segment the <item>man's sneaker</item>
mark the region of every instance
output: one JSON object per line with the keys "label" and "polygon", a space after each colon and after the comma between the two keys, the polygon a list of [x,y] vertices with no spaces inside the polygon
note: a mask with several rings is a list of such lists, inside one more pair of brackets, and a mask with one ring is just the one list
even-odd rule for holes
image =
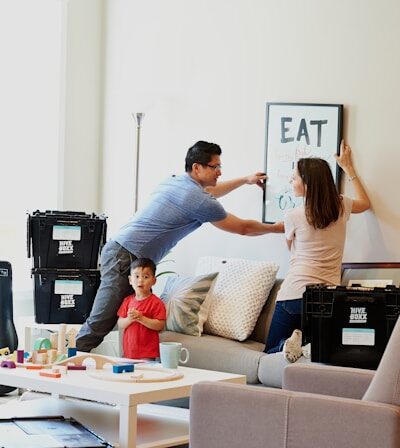
{"label": "man's sneaker", "polygon": [[310,359],[311,357],[311,343],[309,343],[302,347],[302,353],[304,357]]}
{"label": "man's sneaker", "polygon": [[283,353],[284,357],[288,362],[292,363],[297,361],[302,355],[302,334],[301,330],[295,329],[292,334],[285,342],[283,348]]}

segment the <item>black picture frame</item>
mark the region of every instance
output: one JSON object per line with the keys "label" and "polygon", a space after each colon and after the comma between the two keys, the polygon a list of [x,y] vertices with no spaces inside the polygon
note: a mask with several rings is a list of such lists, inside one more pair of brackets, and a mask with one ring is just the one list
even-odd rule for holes
{"label": "black picture frame", "polygon": [[267,102],[266,107],[265,169],[268,179],[264,191],[262,217],[263,222],[271,223],[283,220],[286,211],[302,203],[302,198],[295,198],[292,193],[290,179],[297,160],[303,157],[322,157],[329,163],[338,191],[340,184],[340,170],[334,157],[334,153],[339,154],[343,123],[343,104],[337,104]]}
{"label": "black picture frame", "polygon": [[342,264],[341,285],[346,286],[348,285],[349,280],[378,280],[382,279],[391,280],[396,287],[400,287],[400,262],[344,262]]}

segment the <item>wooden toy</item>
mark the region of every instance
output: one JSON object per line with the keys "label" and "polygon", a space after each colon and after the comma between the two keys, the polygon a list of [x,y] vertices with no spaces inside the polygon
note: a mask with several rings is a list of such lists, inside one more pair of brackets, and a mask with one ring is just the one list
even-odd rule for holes
{"label": "wooden toy", "polygon": [[40,371],[39,374],[41,376],[52,378],[59,378],[61,377],[61,373],[53,372],[48,372],[44,370],[42,371]]}
{"label": "wooden toy", "polygon": [[67,358],[65,354],[61,356],[58,356],[56,362],[43,365],[32,364],[22,363],[24,364],[17,363],[17,367],[24,367],[37,366],[40,368],[49,368],[58,366],[63,365],[67,366],[71,365],[82,366],[82,363],[88,360],[93,360],[96,369],[103,369],[106,364],[112,365],[119,365],[122,363],[106,356],[96,354],[86,353],[85,354],[79,355],[69,358]]}
{"label": "wooden toy", "polygon": [[125,372],[133,372],[134,370],[134,365],[132,364],[123,364],[119,365],[114,365],[112,368],[113,373],[119,374]]}
{"label": "wooden toy", "polygon": [[37,351],[45,349],[46,350],[48,350],[52,348],[50,340],[46,338],[37,338],[34,344],[34,350],[38,350]]}
{"label": "wooden toy", "polygon": [[1,355],[6,356],[10,355],[11,352],[9,347],[5,347],[0,349],[0,357]]}
{"label": "wooden toy", "polygon": [[64,352],[65,354],[65,346],[66,328],[66,324],[60,324],[59,328],[58,339],[58,343],[57,348],[58,346],[58,352],[63,354]]}
{"label": "wooden toy", "polygon": [[66,375],[67,373],[67,366],[63,366],[59,365],[59,366],[56,367],[58,368],[53,368],[53,371],[57,370],[57,371],[63,375]]}
{"label": "wooden toy", "polygon": [[96,379],[107,381],[127,382],[130,383],[134,382],[141,383],[161,382],[178,380],[185,376],[179,370],[163,368],[158,366],[153,367],[141,365],[137,365],[135,368],[135,372],[131,373],[122,373],[117,375],[107,370],[92,370],[88,371],[87,375]]}
{"label": "wooden toy", "polygon": [[[38,365],[34,364],[30,365],[27,364],[23,365],[25,364],[21,365],[26,368],[28,370],[39,370],[43,368],[45,367],[42,365]],[[18,363],[17,366],[19,367]]]}
{"label": "wooden toy", "polygon": [[3,360],[0,365],[0,367],[5,368],[16,368],[16,365],[14,361],[7,360]]}
{"label": "wooden toy", "polygon": [[86,366],[82,365],[67,365],[67,370],[86,370]]}
{"label": "wooden toy", "polygon": [[75,328],[71,328],[67,333],[66,335],[68,340],[68,348],[75,348],[76,350],[76,337],[77,331]]}
{"label": "wooden toy", "polygon": [[24,361],[24,350],[17,350],[17,362],[19,363],[23,363]]}
{"label": "wooden toy", "polygon": [[53,332],[55,333],[51,333],[50,336],[51,348],[57,350],[58,346],[58,332]]}
{"label": "wooden toy", "polygon": [[56,349],[52,349],[48,351],[48,362],[50,363],[54,363],[56,361],[57,357],[57,351]]}
{"label": "wooden toy", "polygon": [[70,358],[74,356],[76,356],[77,350],[78,349],[74,348],[68,347],[67,350],[67,357]]}
{"label": "wooden toy", "polygon": [[59,363],[67,359],[67,355],[65,354],[59,354],[56,359],[55,364]]}
{"label": "wooden toy", "polygon": [[43,365],[48,363],[48,359],[47,350],[45,353],[41,352],[42,353],[38,352],[36,355],[36,362],[39,364],[43,364]]}

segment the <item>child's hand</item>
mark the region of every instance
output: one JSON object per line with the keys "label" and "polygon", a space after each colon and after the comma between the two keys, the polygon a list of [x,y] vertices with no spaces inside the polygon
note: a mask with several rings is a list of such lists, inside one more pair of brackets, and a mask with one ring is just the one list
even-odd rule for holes
{"label": "child's hand", "polygon": [[138,310],[134,308],[130,308],[128,311],[127,316],[134,321],[140,321],[140,319],[142,316],[142,314]]}

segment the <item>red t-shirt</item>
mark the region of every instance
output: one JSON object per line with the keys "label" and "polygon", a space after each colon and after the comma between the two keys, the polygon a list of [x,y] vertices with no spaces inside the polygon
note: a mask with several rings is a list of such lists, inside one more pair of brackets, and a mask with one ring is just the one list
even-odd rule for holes
{"label": "red t-shirt", "polygon": [[[134,322],[124,330],[123,339],[123,356],[129,358],[154,358],[159,357],[159,335],[157,331],[150,329],[138,322]],[[135,295],[126,296],[117,313],[118,317],[126,318],[129,309],[134,308],[141,312],[146,317],[159,320],[166,320],[166,309],[164,303],[158,297],[153,294],[142,300],[136,300]]]}

